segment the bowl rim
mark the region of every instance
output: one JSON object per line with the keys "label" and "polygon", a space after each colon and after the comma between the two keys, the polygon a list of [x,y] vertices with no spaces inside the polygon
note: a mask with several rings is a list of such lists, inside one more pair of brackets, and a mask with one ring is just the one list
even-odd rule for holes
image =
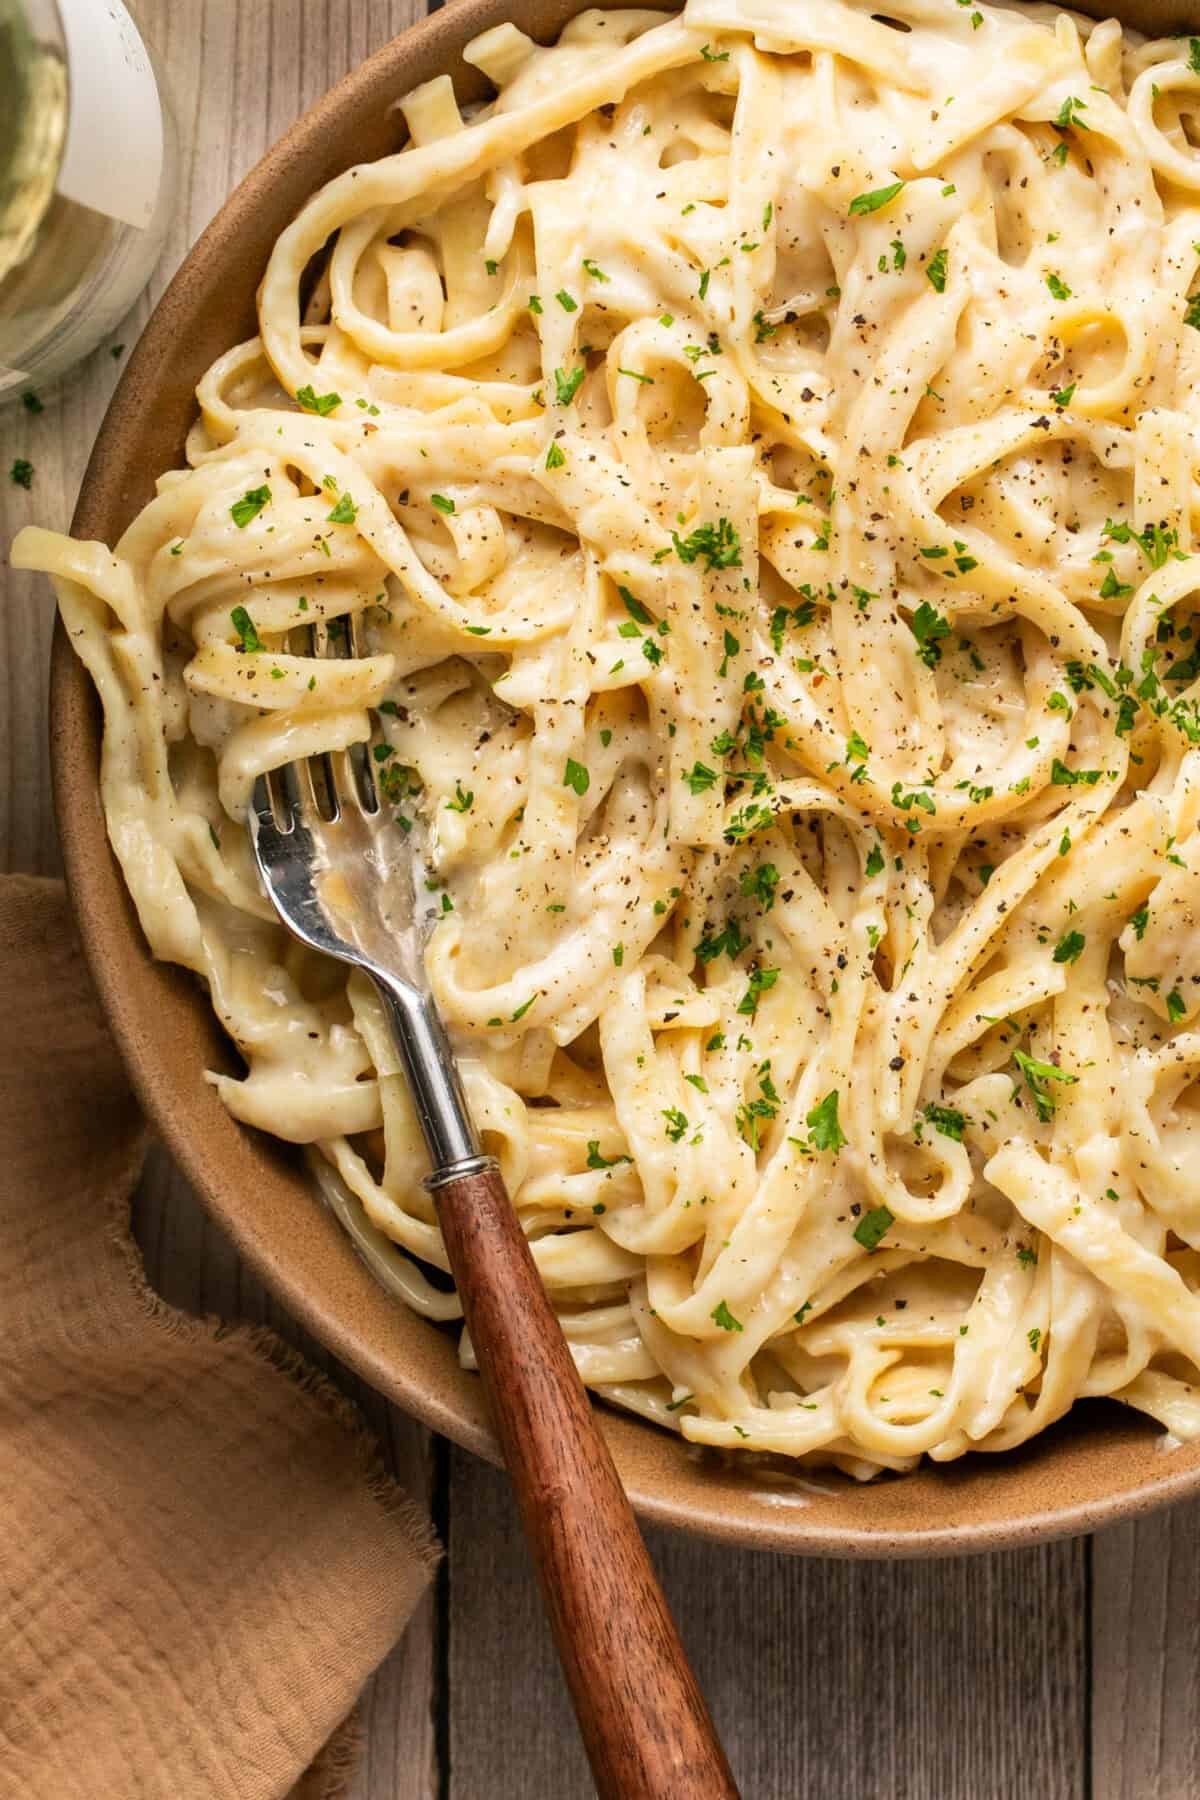
{"label": "bowl rim", "polygon": [[[265,1224],[240,1195],[278,1160],[276,1147],[236,1124],[211,1094],[198,1095],[189,1087],[220,1052],[207,995],[185,975],[151,959],[108,840],[99,793],[99,707],[89,678],[57,618],[51,657],[50,744],[54,798],[68,885],[87,962],[139,1099],[203,1203],[257,1274],[307,1330],[392,1401],[430,1428],[495,1463],[500,1461],[475,1380],[414,1373],[376,1327],[381,1290],[352,1253],[307,1183],[308,1201],[320,1219],[297,1215]],[[1095,1530],[1200,1492],[1200,1444],[1154,1458],[1145,1433],[1117,1432],[1105,1454],[1116,1485],[1081,1494],[1060,1478],[1058,1439],[997,1457],[973,1457],[922,1471],[862,1490],[836,1476],[833,1507],[805,1498],[827,1479],[799,1480],[795,1491],[747,1486],[743,1472],[709,1471],[691,1478],[676,1439],[646,1423],[601,1407],[597,1412],[636,1510],[648,1520],[745,1547],[843,1557],[926,1557],[1009,1548]],[[372,118],[437,67],[479,92],[482,87],[458,54],[476,34],[515,15],[534,38],[548,42],[580,7],[579,0],[459,0],[385,43],[302,114],[237,186],[189,251],[155,308],[116,388],[89,460],[72,523],[73,536],[112,539],[148,496],[147,457],[138,454],[156,403],[194,418],[194,380],[173,373],[214,295],[217,269],[235,265],[245,240],[273,239],[301,199],[337,170],[365,157],[338,153],[339,129],[350,118]],[[195,1022],[181,1056],[155,1012],[159,1001]],[[918,1493],[917,1503],[861,1507],[855,1496],[896,1492]],[[1124,1483],[1122,1447],[1133,1443],[1146,1470]],[[1018,1504],[982,1505],[975,1493],[1016,1494]],[[260,273],[263,259],[252,240],[249,253]],[[1093,1451],[1070,1450],[1080,1468]],[[438,1329],[409,1315],[425,1334]]]}

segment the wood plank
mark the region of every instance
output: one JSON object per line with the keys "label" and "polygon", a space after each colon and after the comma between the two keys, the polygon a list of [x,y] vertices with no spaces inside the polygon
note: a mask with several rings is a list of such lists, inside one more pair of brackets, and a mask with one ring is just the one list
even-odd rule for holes
{"label": "wood plank", "polygon": [[[1085,1546],[1079,1541],[1004,1555],[929,1563],[853,1564],[742,1552],[654,1529],[646,1536],[746,1800],[793,1800],[804,1794],[940,1800],[1083,1800],[1085,1781],[1087,1644]],[[553,1794],[556,1800],[582,1800],[592,1792],[503,1476],[454,1451],[450,1497],[450,1800],[491,1800],[496,1793]]]}
{"label": "wood plank", "polygon": [[[176,123],[180,152],[180,200],[161,262],[144,297],[111,339],[58,388],[40,392],[46,411],[35,416],[16,406],[0,414],[0,545],[25,521],[66,528],[91,445],[122,365],[112,347],[133,344],[154,302],[188,249],[236,183],[291,121],[349,68],[424,11],[419,0],[281,0],[246,8],[234,0],[131,0],[131,9],[155,54]],[[394,1471],[417,1499],[430,1500],[432,1461],[428,1435],[366,1388],[299,1331],[242,1266],[163,1153],[154,1153],[136,1204],[136,1221],[149,1276],[167,1299],[191,1310],[268,1323],[322,1367],[363,1409]],[[46,759],[46,672],[54,609],[45,583],[4,567],[0,580],[0,867],[52,874],[59,866]],[[436,1739],[432,1705],[437,1605],[430,1594],[364,1695],[365,1753],[348,1800],[429,1800],[437,1792]],[[17,456],[34,462],[33,489],[27,493],[7,478]]]}
{"label": "wood plank", "polygon": [[[267,1324],[317,1366],[359,1407],[379,1441],[389,1467],[412,1497],[428,1508],[433,1498],[433,1462],[429,1434],[363,1383],[303,1331],[246,1268],[161,1147],[153,1149],[135,1203],[135,1231],[152,1285],[172,1304],[191,1312]],[[437,1791],[436,1735],[433,1703],[437,1631],[436,1598],[432,1590],[422,1601],[398,1645],[371,1680],[363,1696],[364,1755],[346,1800],[432,1800]]]}
{"label": "wood plank", "polygon": [[1092,1734],[1093,1800],[1184,1800],[1200,1791],[1200,1614],[1195,1603],[1200,1580],[1200,1504],[1191,1503],[1097,1535],[1093,1541]]}

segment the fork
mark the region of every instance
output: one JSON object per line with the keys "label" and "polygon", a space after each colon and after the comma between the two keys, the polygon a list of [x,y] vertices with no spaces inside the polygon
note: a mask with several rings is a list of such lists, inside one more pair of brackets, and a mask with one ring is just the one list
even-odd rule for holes
{"label": "fork", "polygon": [[[600,1800],[737,1800],[737,1790],[608,1449],[493,1158],[484,1153],[469,1112],[457,1067],[427,980],[414,892],[412,848],[379,802],[364,745],[290,764],[256,780],[247,824],[261,878],[282,922],[304,944],[368,974],[382,998],[432,1165],[425,1183],[433,1195],[448,1257],[532,1555]],[[331,636],[324,626],[313,629],[314,649],[327,650]],[[342,630],[347,652],[357,653],[355,620]]]}

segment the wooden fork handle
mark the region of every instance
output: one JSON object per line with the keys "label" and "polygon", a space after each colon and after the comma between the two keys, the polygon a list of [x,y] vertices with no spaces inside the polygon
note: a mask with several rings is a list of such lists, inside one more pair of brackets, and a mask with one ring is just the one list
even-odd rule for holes
{"label": "wooden fork handle", "polygon": [[538,1574],[558,1650],[601,1800],[738,1800],[735,1783],[665,1601],[632,1511],[495,1164],[434,1186],[444,1240]]}

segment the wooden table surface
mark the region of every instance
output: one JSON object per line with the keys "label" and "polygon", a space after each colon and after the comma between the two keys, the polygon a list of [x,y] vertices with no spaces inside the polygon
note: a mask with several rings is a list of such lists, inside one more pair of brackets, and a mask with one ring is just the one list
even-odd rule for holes
{"label": "wooden table surface", "polygon": [[[1200,1506],[1189,1506],[1093,1538],[944,1563],[847,1564],[732,1551],[659,1531],[649,1533],[654,1554],[747,1800],[900,1800],[1180,1800],[1200,1793]],[[427,1501],[449,1553],[440,1580],[366,1694],[367,1748],[352,1800],[576,1800],[592,1791],[539,1609],[504,1478],[398,1415],[304,1337],[238,1260],[162,1152],[151,1158],[135,1213],[150,1276],[170,1301],[197,1310],[267,1322],[312,1353],[361,1404],[387,1446],[400,1479]],[[420,0],[131,0],[131,8],[157,54],[179,131],[181,166],[180,211],[151,290],[130,319],[35,419],[19,410],[0,415],[0,545],[26,520],[66,526],[93,436],[119,371],[113,345],[132,342],[166,280],[241,174],[336,78],[420,14]],[[53,612],[45,583],[0,571],[0,867],[51,874],[59,867],[46,766],[46,667]],[[7,470],[18,455],[35,463],[31,492],[10,483]]]}

